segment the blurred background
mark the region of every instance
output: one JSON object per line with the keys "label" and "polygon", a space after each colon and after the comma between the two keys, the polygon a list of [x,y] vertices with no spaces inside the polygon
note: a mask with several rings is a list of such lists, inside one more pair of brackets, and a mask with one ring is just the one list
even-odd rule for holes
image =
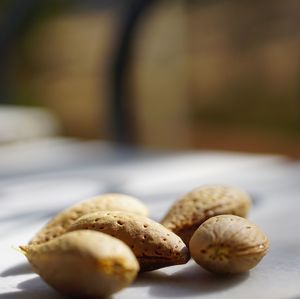
{"label": "blurred background", "polygon": [[99,139],[146,148],[173,149],[217,149],[286,154],[296,158],[300,157],[300,4],[298,0],[223,1],[177,0],[168,1],[142,0],[115,1],[101,0],[72,1],[2,0],[0,4],[0,145],[18,141],[49,136],[64,136],[88,139]]}

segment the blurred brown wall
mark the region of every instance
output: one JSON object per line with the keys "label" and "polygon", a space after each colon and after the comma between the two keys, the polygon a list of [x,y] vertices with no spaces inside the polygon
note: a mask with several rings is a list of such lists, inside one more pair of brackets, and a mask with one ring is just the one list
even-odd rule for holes
{"label": "blurred brown wall", "polygon": [[[247,3],[236,1],[199,2],[199,4],[187,5],[180,1],[161,1],[146,14],[138,29],[133,55],[134,61],[127,79],[133,98],[131,108],[134,112],[137,124],[137,141],[144,146],[183,148],[191,147],[235,149],[261,151],[277,151],[288,153],[300,152],[299,129],[300,36],[299,32],[300,2],[295,0],[277,1],[255,1]],[[72,136],[110,138],[108,110],[109,93],[107,68],[116,36],[116,19],[111,10],[66,12],[48,20],[36,28],[22,44],[14,63],[12,77],[24,91],[36,101],[52,108],[63,120],[65,133]]]}
{"label": "blurred brown wall", "polygon": [[114,26],[112,14],[108,11],[99,12],[85,12],[67,13],[56,16],[42,23],[30,34],[21,47],[22,57],[15,61],[17,81],[21,83],[22,87],[31,97],[35,103],[40,103],[49,107],[62,119],[64,133],[68,135],[92,138],[100,136],[105,137],[106,132],[105,125],[107,121],[106,105],[107,101],[107,63]]}

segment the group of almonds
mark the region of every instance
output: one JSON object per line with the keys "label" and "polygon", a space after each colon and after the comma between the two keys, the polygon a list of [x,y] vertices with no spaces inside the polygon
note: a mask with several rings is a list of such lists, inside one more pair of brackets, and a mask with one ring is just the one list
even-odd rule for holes
{"label": "group of almonds", "polygon": [[266,236],[258,227],[244,218],[251,205],[250,197],[243,191],[233,187],[215,185],[201,187],[188,193],[176,202],[171,208],[160,224],[148,218],[148,211],[146,206],[137,199],[123,194],[104,194],[81,202],[58,214],[40,230],[27,246],[20,246],[20,250],[24,253],[34,269],[47,283],[60,292],[66,295],[89,298],[96,298],[110,295],[129,285],[135,278],[139,271],[149,271],[168,266],[187,263],[191,256],[200,265],[211,272],[222,273],[239,273],[247,271],[255,266],[267,252],[269,243]]}

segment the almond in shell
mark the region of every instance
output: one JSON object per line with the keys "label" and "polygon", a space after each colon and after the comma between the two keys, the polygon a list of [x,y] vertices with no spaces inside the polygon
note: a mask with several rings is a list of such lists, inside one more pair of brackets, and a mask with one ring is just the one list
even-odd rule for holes
{"label": "almond in shell", "polygon": [[80,230],[86,229],[99,231],[115,237],[121,240],[131,248],[138,260],[142,271],[148,271],[168,266],[186,263],[189,259],[189,251],[181,239],[175,234],[160,224],[146,217],[127,212],[111,211],[102,211],[90,214],[80,217],[69,229],[69,231]]}
{"label": "almond in shell", "polygon": [[188,245],[191,237],[195,231],[204,221],[213,216],[224,214],[232,214],[244,217],[246,216],[251,205],[251,199],[247,193],[237,188],[219,185],[210,185],[208,186],[200,187],[186,194],[173,205],[164,218],[161,223],[166,227],[182,238],[183,241]]}
{"label": "almond in shell", "polygon": [[88,213],[104,210],[109,210],[126,211],[134,213],[145,216],[149,215],[148,214],[148,209],[142,202],[135,198],[124,194],[110,193],[112,194],[104,194],[97,196],[88,199],[78,203],[63,211],[58,214],[45,225],[33,238],[28,244],[40,244],[48,241],[65,233],[72,223],[73,223],[80,217]]}
{"label": "almond in shell", "polygon": [[108,235],[93,231],[77,231],[65,234],[48,242],[38,245],[19,246],[21,250],[25,255],[35,271],[47,283],[59,292],[65,295],[80,298],[102,298],[110,295],[129,285],[135,278],[139,270],[139,265],[132,251],[121,241]]}

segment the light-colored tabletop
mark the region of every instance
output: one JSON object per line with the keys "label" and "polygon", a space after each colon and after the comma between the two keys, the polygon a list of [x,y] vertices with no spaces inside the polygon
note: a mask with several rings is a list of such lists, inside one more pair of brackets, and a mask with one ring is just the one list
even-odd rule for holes
{"label": "light-colored tabletop", "polygon": [[132,286],[114,295],[115,299],[150,298],[277,298],[295,299],[300,297],[300,163],[279,156],[206,151],[168,153],[164,152],[138,151],[126,148],[117,149],[107,143],[95,142],[80,142],[75,140],[55,139],[48,139],[0,147],[0,299],[9,299],[62,298],[33,273],[25,258],[15,249],[19,244],[24,244],[58,211],[78,201],[97,194],[107,192],[121,192],[137,196],[149,206],[152,218],[159,221],[170,206],[179,196],[196,187],[206,184],[226,184],[245,188],[253,196],[253,208],[249,216],[251,220],[260,226],[270,238],[270,250],[268,254],[257,267],[248,273],[240,276],[217,277],[203,270],[191,260],[187,265],[174,266],[140,275]]}

